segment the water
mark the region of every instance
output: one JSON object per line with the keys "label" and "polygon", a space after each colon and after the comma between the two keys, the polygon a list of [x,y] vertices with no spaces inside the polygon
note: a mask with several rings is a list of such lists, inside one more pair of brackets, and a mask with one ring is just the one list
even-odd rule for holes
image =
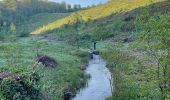
{"label": "water", "polygon": [[112,92],[111,91],[112,85],[110,84],[111,74],[107,68],[106,67],[106,62],[100,58],[101,57],[97,55],[93,55],[94,59],[93,58],[90,62],[89,60],[89,64],[87,68],[86,72],[91,75],[91,77],[88,82],[88,86],[85,88],[80,90],[80,91],[73,100],[106,100],[107,97],[111,96]]}

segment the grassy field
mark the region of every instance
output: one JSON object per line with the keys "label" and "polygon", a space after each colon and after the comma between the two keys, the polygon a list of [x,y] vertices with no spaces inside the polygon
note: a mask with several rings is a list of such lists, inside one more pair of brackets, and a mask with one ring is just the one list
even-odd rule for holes
{"label": "grassy field", "polygon": [[[0,63],[1,65],[0,70],[1,74],[2,72],[11,73],[19,75],[26,75],[26,76],[33,73],[37,73],[39,76],[39,80],[36,85],[32,85],[35,87],[47,98],[58,100],[60,100],[64,97],[64,93],[72,93],[69,95],[74,96],[77,90],[81,87],[85,85],[87,77],[83,71],[82,68],[86,62],[88,58],[88,53],[86,56],[86,52],[78,49],[79,48],[73,47],[63,42],[54,43],[52,42],[48,42],[48,41],[44,39],[45,40],[40,39],[43,37],[37,37],[33,36],[35,37],[22,38],[16,41],[11,42],[7,41],[5,41],[1,42],[0,47]],[[53,58],[57,61],[57,65],[55,68],[45,67],[41,64],[37,64],[37,66],[34,66],[35,62],[36,52],[37,46],[39,49],[39,53],[42,54],[47,55]],[[83,62],[80,57],[81,53],[85,53],[83,57],[81,58],[85,57]],[[2,94],[6,94],[3,92],[8,92],[3,90]],[[16,90],[12,89],[8,91],[14,91]]]}

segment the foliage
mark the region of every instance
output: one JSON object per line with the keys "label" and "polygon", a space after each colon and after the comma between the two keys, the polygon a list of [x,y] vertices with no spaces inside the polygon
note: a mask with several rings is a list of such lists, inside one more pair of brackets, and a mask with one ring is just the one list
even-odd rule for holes
{"label": "foliage", "polygon": [[[41,97],[55,99],[59,100],[62,99],[64,94],[67,90],[73,94],[70,96],[74,96],[79,89],[83,86],[84,86],[86,82],[88,77],[86,75],[82,70],[84,66],[85,62],[83,61],[87,61],[88,57],[88,55],[82,55],[82,52],[87,52],[80,50],[79,50],[75,47],[73,47],[63,42],[51,43],[47,41],[43,40],[39,40],[39,37],[27,37],[23,39],[20,38],[20,40],[16,42],[2,41],[4,42],[0,44],[0,61],[1,65],[0,70],[2,72],[10,72],[23,76],[23,82],[31,89],[32,86],[38,91],[42,93],[39,94],[44,96],[39,96]],[[46,68],[42,66],[44,65],[38,64],[33,68],[33,67],[36,62],[34,61],[36,53],[37,53],[36,48],[39,47],[39,53],[48,55],[56,59],[59,65],[55,68]],[[14,92],[11,92],[11,95],[19,96],[31,97],[31,94],[28,94],[16,93],[14,89]],[[21,87],[16,88],[20,90],[22,90],[22,84]],[[10,64],[8,63],[15,61],[14,63]],[[32,94],[35,90],[31,90]],[[20,83],[15,86],[20,86]],[[37,74],[33,75],[35,71]],[[8,87],[10,87],[11,84],[10,83]],[[79,58],[82,57],[82,60]],[[14,83],[16,82],[13,79]],[[37,83],[35,83],[36,81],[37,79]],[[25,90],[23,91],[27,91],[29,90]],[[10,55],[15,55],[13,56]],[[16,83],[18,82],[17,80]]]}
{"label": "foliage", "polygon": [[[18,80],[10,78],[11,77],[3,79],[0,86],[1,87],[0,90],[3,94],[6,99],[25,99],[23,98],[28,99],[40,99],[40,94],[39,90],[34,87],[34,84],[33,82],[37,82],[38,80],[37,81],[38,77],[34,74],[32,74],[29,78],[23,77],[25,78],[24,80],[26,81],[20,80]],[[31,83],[26,82],[28,81],[28,78],[30,82],[31,80]],[[35,83],[36,84],[38,83]]]}
{"label": "foliage", "polygon": [[[19,27],[25,22],[25,21],[30,19],[31,16],[42,13],[54,13],[52,14],[61,13],[67,13],[71,11],[76,11],[81,9],[81,6],[75,9],[71,7],[68,10],[67,7],[70,4],[67,4],[64,2],[59,3],[47,1],[41,0],[18,0],[20,1],[12,0],[1,0],[0,3],[0,35],[6,33],[13,34],[11,33],[16,33],[16,31],[20,33],[21,35],[22,36],[26,34],[26,33],[29,34],[29,32],[30,31],[34,31],[32,30],[27,31],[29,30],[28,29],[26,30]],[[37,28],[41,26],[39,26],[37,27],[35,27],[34,30],[36,29]],[[44,23],[42,24],[46,24],[48,23]],[[57,19],[56,17],[55,21]]]}
{"label": "foliage", "polygon": [[[150,0],[133,0],[135,1],[124,0],[116,1],[114,0],[107,4],[95,7],[88,10],[81,11],[70,15],[68,14],[41,13],[31,8],[21,10],[28,11],[29,17],[27,21],[14,23],[12,18],[13,25],[10,20],[7,24],[2,21],[7,21],[11,19],[5,19],[0,15],[0,38],[4,39],[0,41],[0,72],[11,72],[15,74],[23,76],[24,87],[19,81],[9,78],[3,80],[2,86],[5,91],[1,91],[0,92],[0,96],[7,97],[6,91],[10,92],[11,98],[30,97],[40,95],[47,99],[61,100],[68,92],[72,98],[83,85],[84,87],[88,77],[84,72],[85,65],[89,59],[89,54],[85,48],[90,48],[90,45],[94,40],[97,41],[98,46],[104,59],[108,60],[108,66],[114,77],[114,83],[115,91],[110,99],[116,100],[129,99],[147,99],[161,99],[161,92],[159,87],[159,83],[164,84],[165,80],[169,80],[168,77],[163,77],[165,70],[169,73],[169,60],[166,56],[166,50],[169,50],[169,40],[165,37],[169,37],[168,30],[169,24],[167,23],[169,19],[168,15],[164,16],[169,10],[169,6],[167,2],[155,4],[150,6],[152,8],[147,16],[144,16],[145,25],[135,21],[136,16],[141,13],[139,10],[144,8],[141,8],[134,10],[133,9],[146,5],[146,3],[151,4]],[[137,55],[140,51],[134,52],[137,48],[130,48],[128,44],[118,44],[112,40],[122,38],[122,35],[129,36],[127,35],[133,36],[134,29],[127,32],[133,32],[128,34],[122,27],[128,25],[133,28],[134,23],[140,24],[136,28],[136,33],[140,32],[142,33],[141,38],[142,43],[139,45],[143,49],[148,48],[144,51],[153,50],[160,58],[161,65],[160,74],[161,79],[157,80],[157,69],[152,57],[145,53],[141,56]],[[35,55],[39,53],[44,54],[57,60],[58,67],[52,69],[43,67],[43,64],[38,64],[35,60]],[[43,32],[47,30],[49,34],[24,37],[31,32],[39,27],[43,27],[36,32]],[[26,2],[25,6],[36,8],[37,4],[28,6],[30,2]],[[150,18],[151,16],[161,14],[163,14],[157,22],[157,16]],[[169,94],[169,88],[163,87],[165,94]],[[20,15],[16,15],[21,17],[21,21],[26,19],[22,17],[22,11]],[[152,48],[151,50],[148,45],[142,45],[149,42]],[[17,11],[18,7],[16,10],[12,10],[12,12],[8,12],[9,15]],[[3,6],[0,2],[0,9],[6,10],[8,9],[3,9]],[[24,90],[23,94],[16,91],[17,90]],[[42,7],[42,12],[48,12]],[[32,91],[31,94],[27,94],[27,91]],[[132,18],[132,20],[125,20],[128,18]],[[7,34],[17,33],[12,35]],[[24,88],[29,87],[29,90]],[[53,9],[51,7],[47,10]],[[168,96],[165,97],[169,100]],[[18,12],[13,14],[19,14]],[[23,17],[27,17],[24,14]],[[56,20],[58,21],[51,23]]]}
{"label": "foliage", "polygon": [[169,92],[166,90],[170,88],[169,83],[170,79],[169,78],[170,73],[168,69],[169,69],[170,59],[170,43],[169,36],[170,38],[169,29],[170,25],[169,23],[170,19],[169,15],[165,15],[163,16],[156,16],[149,19],[147,23],[143,24],[142,23],[143,32],[142,30],[140,39],[141,37],[142,44],[146,44],[144,45],[146,49],[146,50],[151,57],[156,61],[157,65],[157,77],[160,90],[164,99],[168,97],[166,96],[169,95]]}
{"label": "foliage", "polygon": [[36,14],[32,16],[27,20],[25,20],[17,26],[17,32],[21,34],[21,35],[25,33],[28,34],[39,27],[41,27],[46,24],[50,23],[56,20],[64,17],[70,15],[67,13],[60,14],[58,13],[51,13],[53,14],[49,13],[38,13],[40,14]]}
{"label": "foliage", "polygon": [[[111,100],[117,100],[128,99],[126,100],[133,99],[137,100],[160,99],[169,99],[169,77],[168,79],[169,71],[169,44],[170,42],[168,38],[170,37],[169,34],[169,13],[165,13],[161,11],[159,12],[158,12],[160,9],[157,9],[157,13],[153,10],[158,7],[160,7],[162,9],[166,10],[168,9],[162,8],[161,7],[161,5],[152,5],[151,7],[147,7],[145,10],[141,9],[140,14],[139,12],[140,17],[138,16],[139,19],[134,22],[139,25],[137,25],[137,31],[135,32],[140,32],[140,34],[136,33],[138,37],[137,39],[139,39],[137,45],[134,46],[124,50],[126,44],[122,45],[124,47],[118,47],[114,45],[111,45],[114,43],[107,44],[107,49],[106,46],[103,52],[102,50],[102,55],[108,62],[108,66],[113,75],[114,79],[113,78],[114,82],[115,91],[113,94],[113,96],[108,99]],[[163,3],[162,6],[164,5]],[[169,6],[168,4],[167,7]]]}
{"label": "foliage", "polygon": [[[14,0],[2,0],[4,1],[0,1],[0,2],[2,6],[1,10],[0,8],[1,13],[1,17],[2,17],[1,21],[0,21],[2,25],[5,21],[8,24],[12,24],[9,22],[13,22],[14,24],[18,24],[23,21],[27,19],[31,16],[35,14],[42,13],[64,13],[68,12],[67,8],[67,4],[64,2],[59,3],[46,1],[42,0],[22,0],[18,1]],[[82,9],[80,8],[82,7],[78,8],[75,10],[80,9]]]}
{"label": "foliage", "polygon": [[[120,1],[116,1],[114,0],[108,3],[109,4],[102,5],[86,10],[77,12],[82,18],[82,19],[86,21],[86,19],[90,19],[93,20],[98,19],[111,15],[111,14],[119,12],[132,10],[139,7],[144,6],[147,4],[154,3],[154,2],[158,2],[161,0],[153,0],[155,1],[149,0],[132,0],[134,1],[124,0],[122,3],[122,0]],[[57,28],[59,28],[64,25],[70,23],[74,23],[74,21],[75,13],[71,14],[71,15],[59,20],[57,20],[44,26],[45,27],[41,27],[36,30],[31,33],[33,34],[38,34],[48,31],[53,30]]]}
{"label": "foliage", "polygon": [[113,92],[112,97],[109,98],[109,100],[114,100],[131,99],[138,100],[142,99],[146,100],[151,99],[161,99],[161,94],[158,89],[159,89],[157,86],[155,76],[152,74],[155,74],[156,69],[153,67],[143,63],[146,59],[149,60],[149,58],[145,57],[138,57],[132,54],[135,52],[130,53],[132,52],[128,51],[123,51],[122,48],[124,47],[120,46],[120,47],[115,46],[114,48],[110,48],[103,51],[102,52],[102,57],[104,57],[108,62],[108,66],[110,70],[112,73],[114,83],[113,86],[115,91]]}

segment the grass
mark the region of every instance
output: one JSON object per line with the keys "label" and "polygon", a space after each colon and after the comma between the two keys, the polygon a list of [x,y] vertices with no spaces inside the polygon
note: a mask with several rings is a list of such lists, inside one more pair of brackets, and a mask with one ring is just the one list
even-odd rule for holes
{"label": "grass", "polygon": [[[71,14],[70,14],[68,18],[67,14],[62,15],[54,14],[46,14],[42,17],[43,14],[33,16],[32,18],[21,27],[30,28],[31,31],[38,27],[42,27],[32,33],[35,34],[47,31],[48,34],[42,35],[44,36],[35,35],[28,37],[23,38],[19,38],[15,36],[5,37],[4,41],[0,41],[0,72],[5,71],[23,75],[22,74],[34,72],[38,73],[40,75],[40,79],[38,82],[38,88],[47,100],[49,98],[57,100],[61,100],[65,93],[71,93],[72,96],[74,96],[77,90],[81,87],[85,85],[88,76],[84,72],[82,69],[84,69],[84,65],[89,58],[86,48],[90,48],[93,41],[97,40],[97,48],[101,51],[103,58],[108,61],[108,66],[114,77],[114,83],[115,91],[112,97],[108,98],[111,100],[134,99],[139,100],[160,99],[160,92],[158,89],[156,80],[154,75],[156,70],[153,64],[148,63],[147,61],[151,62],[152,61],[147,54],[141,56],[135,55],[136,47],[132,47],[132,45],[128,43],[123,43],[123,39],[129,37],[138,38],[134,37],[141,31],[136,29],[136,19],[139,14],[146,8],[150,8],[149,10],[150,16],[154,16],[167,14],[168,11],[170,11],[169,6],[169,2],[160,2],[146,7],[142,7],[151,3],[150,0],[134,0],[130,3],[129,0],[118,1],[114,0],[109,3],[104,5],[97,6],[97,7]],[[45,54],[57,60],[58,64],[57,68],[45,68],[40,64],[35,68],[32,67],[35,62],[35,58],[37,47],[41,54]],[[83,20],[79,20],[78,27],[73,23],[76,20],[77,16],[82,16]],[[58,38],[54,41],[50,42],[49,39],[41,39],[45,36],[49,37]],[[128,21],[124,20],[129,17],[133,17]],[[64,24],[72,23],[71,25],[64,25]],[[157,3],[157,0],[153,1]],[[0,95],[3,95],[0,91]],[[59,18],[56,22],[55,20]],[[47,26],[44,24],[48,24]]]}
{"label": "grass", "polygon": [[63,14],[57,13],[51,13],[53,14],[49,13],[41,13],[30,17],[29,20],[26,21],[21,23],[21,25],[19,25],[17,30],[20,32],[24,32],[22,31],[26,32],[25,31],[29,33],[33,31],[38,28],[50,23],[55,21],[56,20],[57,20],[69,15],[69,13],[61,13]]}
{"label": "grass", "polygon": [[[80,44],[81,45],[88,43],[90,39],[90,43],[91,41],[92,43],[93,37],[98,37],[99,33],[108,33],[112,34],[107,36],[109,37],[103,38],[99,38],[108,35],[106,34],[101,34],[97,40],[98,40],[98,49],[102,51],[103,58],[107,60],[108,62],[109,67],[114,77],[114,82],[115,92],[114,92],[112,97],[108,98],[111,100],[133,99],[138,100],[143,100],[154,99],[158,100],[161,99],[161,94],[159,90],[158,84],[155,73],[157,69],[156,69],[155,65],[150,63],[152,60],[146,53],[142,56],[133,55],[136,53],[132,52],[137,48],[135,47],[133,48],[131,44],[125,43],[124,44],[122,40],[127,37],[132,37],[136,39],[138,39],[134,37],[141,31],[136,29],[135,30],[137,21],[136,19],[140,13],[146,9],[150,12],[149,13],[148,19],[149,18],[153,16],[163,15],[167,15],[169,10],[169,2],[161,2],[148,6],[139,8],[128,12],[124,12],[116,14],[113,14],[110,16],[93,21],[89,21],[88,23],[81,22],[81,26],[80,24],[78,28],[79,30],[77,34],[75,29],[74,24],[69,26],[67,25],[55,30],[51,31],[52,33],[62,37],[63,40],[68,40],[76,37],[80,39]],[[130,21],[126,21],[124,20],[129,17],[133,17]],[[72,42],[76,44],[76,40]],[[127,29],[132,28],[132,31]],[[85,42],[81,43],[83,40]],[[124,27],[124,26],[128,26],[129,27]],[[55,24],[51,24],[52,26]],[[147,16],[146,19],[147,21]],[[99,29],[101,28],[102,30]]]}
{"label": "grass", "polygon": [[[136,40],[130,43],[124,43],[120,40],[115,42],[115,38],[117,38],[121,37],[121,35],[117,35],[117,36],[109,40],[102,41],[98,42],[99,48],[102,52],[102,57],[108,61],[108,66],[113,76],[115,90],[112,96],[113,97],[107,98],[110,100],[127,100],[131,99],[136,100],[150,100],[148,99],[161,100],[162,98],[162,94],[159,87],[159,84],[158,84],[160,80],[157,79],[157,69],[156,64],[150,55],[146,52],[145,48],[139,46],[142,46],[138,44],[136,45],[135,45],[138,39],[136,37]],[[145,20],[147,20],[151,18],[156,18],[156,16],[161,16],[168,17],[170,13],[168,13],[169,9],[169,2],[161,2],[163,3],[159,3],[149,6],[151,7],[141,8],[144,9],[148,8],[146,9],[149,11],[149,15],[147,16]],[[130,35],[135,38],[135,36],[139,37],[140,30],[130,33],[124,32],[124,35]],[[167,94],[166,99],[169,100],[169,92],[167,92]],[[133,16],[132,14],[137,14],[129,12],[128,15]],[[135,23],[139,23],[135,20],[134,21]],[[135,12],[139,10],[137,9],[136,8]],[[106,17],[105,20],[109,20]],[[169,23],[164,23],[167,24]]]}
{"label": "grass", "polygon": [[[79,50],[75,47],[73,47],[62,42],[54,43],[49,43],[45,40],[39,40],[39,37],[29,37],[13,42],[14,43],[7,41],[0,44],[0,61],[1,65],[0,68],[0,72],[11,72],[17,74],[21,74],[33,72],[37,72],[40,77],[40,81],[38,82],[38,86],[39,88],[46,98],[49,98],[57,100],[61,100],[64,96],[65,91],[71,92],[71,96],[74,96],[77,90],[78,90],[83,86],[85,85],[87,78],[81,67],[85,65],[84,64],[77,53],[85,52],[83,51]],[[33,66],[35,62],[36,49],[37,45],[36,42],[39,41],[40,45],[39,50],[41,54],[44,54],[54,58],[57,62],[58,64],[59,65],[54,68],[45,68],[43,65],[39,64],[34,69]],[[87,55],[86,60],[87,62],[88,57]]]}
{"label": "grass", "polygon": [[109,100],[120,100],[125,99],[130,100],[128,99],[139,100],[146,100],[151,99],[160,100],[161,98],[161,94],[157,83],[156,74],[156,70],[157,70],[154,64],[148,63],[146,63],[146,61],[150,62],[152,61],[147,54],[144,54],[140,56],[136,56],[137,52],[133,52],[135,48],[134,49],[131,45],[133,44],[128,44],[130,45],[128,48],[124,49],[125,48],[124,45],[118,42],[108,42],[110,41],[103,43],[101,41],[100,45],[105,45],[105,43],[111,46],[107,47],[107,48],[100,47],[101,51],[102,57],[108,61],[108,67],[112,73],[114,82],[114,86],[113,84],[115,90],[112,97],[109,98]]}
{"label": "grass", "polygon": [[[137,8],[133,10],[125,12],[115,13],[114,13],[109,16],[105,16],[104,18],[100,18],[95,20],[91,20],[87,22],[80,20],[77,21],[77,23],[69,25],[68,24],[56,29],[50,30],[52,31],[44,32],[47,34],[51,34],[54,36],[58,37],[58,38],[71,44],[76,44],[80,46],[88,47],[88,49],[91,42],[96,41],[104,40],[110,38],[114,40],[112,41],[118,41],[122,40],[127,37],[131,38],[138,30],[136,30],[137,27],[136,22],[138,15],[140,15],[143,10],[147,8],[151,9],[149,11],[150,15],[148,16],[155,16],[163,14],[166,14],[169,10],[170,12],[169,6],[169,2],[158,2],[160,3],[155,3],[152,5],[151,5],[144,7]],[[57,26],[55,24],[51,24],[52,28],[53,27]]]}
{"label": "grass", "polygon": [[131,1],[127,0],[121,0],[119,1],[113,0],[111,1],[107,4],[102,5],[98,6],[97,7],[82,11],[74,13],[62,19],[58,20],[55,21],[44,26],[37,29],[30,33],[33,34],[39,34],[44,32],[53,30],[62,26],[65,24],[70,24],[75,22],[76,18],[80,18],[84,20],[85,21],[93,20],[102,18],[110,15],[114,13],[119,13],[121,12],[133,10],[133,9],[138,8],[142,6],[144,6],[148,4],[150,4],[161,1],[163,0],[135,0]]}

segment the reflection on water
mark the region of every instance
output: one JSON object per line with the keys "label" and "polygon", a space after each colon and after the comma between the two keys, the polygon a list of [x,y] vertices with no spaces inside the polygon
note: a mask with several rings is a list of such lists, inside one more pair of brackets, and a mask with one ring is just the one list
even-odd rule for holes
{"label": "reflection on water", "polygon": [[112,92],[111,94],[111,87],[109,78],[110,79],[111,79],[111,75],[109,71],[106,67],[106,63],[105,61],[101,59],[99,55],[93,55],[93,59],[89,61],[89,64],[87,69],[86,72],[91,75],[91,77],[88,82],[88,86],[85,88],[80,90],[80,91],[73,100],[106,100],[107,97],[111,96]]}

